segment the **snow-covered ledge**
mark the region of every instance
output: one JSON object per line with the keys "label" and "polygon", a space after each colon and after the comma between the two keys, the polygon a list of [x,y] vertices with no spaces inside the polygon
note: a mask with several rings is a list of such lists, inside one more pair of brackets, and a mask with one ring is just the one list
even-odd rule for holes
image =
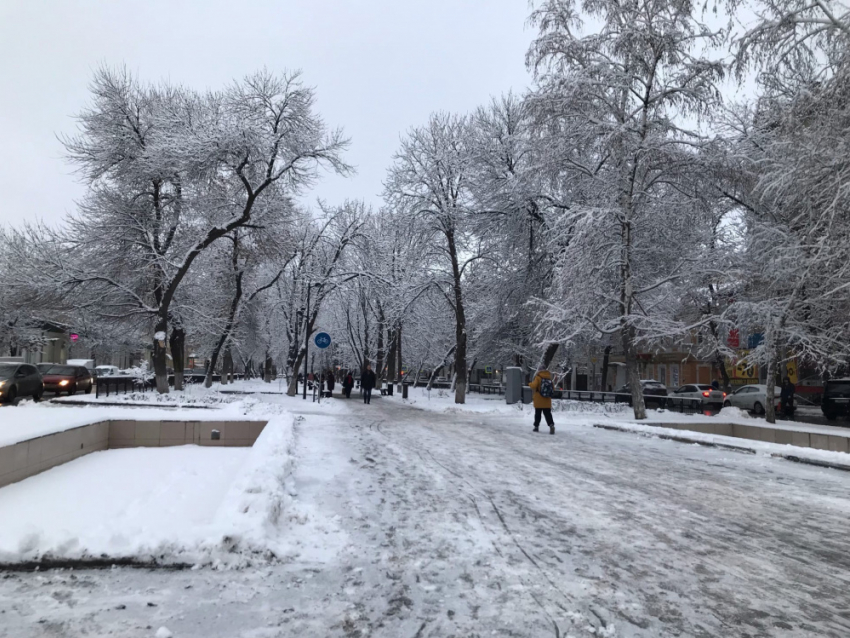
{"label": "snow-covered ledge", "polygon": [[141,447],[162,447],[191,444],[206,446],[252,447],[268,421],[226,420],[217,421],[161,420],[108,420],[89,424],[21,441],[11,445],[0,447],[0,488],[27,478],[95,451],[118,448]]}

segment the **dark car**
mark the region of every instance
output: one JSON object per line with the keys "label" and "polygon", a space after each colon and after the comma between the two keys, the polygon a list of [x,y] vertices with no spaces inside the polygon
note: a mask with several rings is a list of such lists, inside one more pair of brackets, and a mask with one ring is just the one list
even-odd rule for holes
{"label": "dark car", "polygon": [[44,391],[42,377],[35,365],[19,363],[0,363],[0,401],[12,403],[18,397],[31,396],[35,401],[39,401]]}
{"label": "dark car", "polygon": [[[641,380],[640,382],[643,392],[644,400],[646,405],[656,405],[660,407],[666,404],[668,392],[666,386],[655,380]],[[630,384],[626,384],[617,390],[618,395],[615,399],[620,402],[626,402],[632,404]]]}
{"label": "dark car", "polygon": [[829,420],[833,420],[840,416],[846,416],[850,415],[850,379],[838,379],[825,382],[821,406],[824,416]]}
{"label": "dark car", "polygon": [[67,392],[72,395],[81,390],[87,394],[92,391],[94,380],[89,370],[83,366],[53,365],[42,372],[43,376],[44,390],[53,392],[59,394],[63,392]]}

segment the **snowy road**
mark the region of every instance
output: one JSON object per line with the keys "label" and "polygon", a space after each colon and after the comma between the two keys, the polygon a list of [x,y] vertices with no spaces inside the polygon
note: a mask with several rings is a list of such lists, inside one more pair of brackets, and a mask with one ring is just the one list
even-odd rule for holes
{"label": "snowy road", "polygon": [[297,432],[296,497],[288,530],[292,537],[293,557],[283,565],[235,571],[103,571],[0,574],[0,636],[151,636],[164,625],[177,637],[372,636],[827,636],[841,638],[850,635],[850,478],[849,474],[760,457],[560,423],[556,437],[531,433],[529,424],[511,416],[425,413],[385,399],[366,407],[352,399],[341,416],[318,415],[319,408],[308,404]]}

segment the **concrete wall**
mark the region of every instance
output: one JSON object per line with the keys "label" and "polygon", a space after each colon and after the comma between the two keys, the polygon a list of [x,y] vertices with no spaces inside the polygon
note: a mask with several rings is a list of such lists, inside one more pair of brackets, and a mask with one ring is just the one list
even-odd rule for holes
{"label": "concrete wall", "polygon": [[[0,448],[0,487],[16,482],[95,451],[119,448],[142,447],[160,447],[191,444],[210,446],[251,447],[267,423],[259,421],[104,421],[28,440],[17,444]],[[218,440],[211,438],[215,429],[221,434]]]}
{"label": "concrete wall", "polygon": [[719,422],[715,423],[703,423],[646,423],[650,425],[674,429],[733,437],[737,438],[825,450],[850,453],[850,437],[839,435],[818,434],[775,428],[769,426],[736,424]]}
{"label": "concrete wall", "polygon": [[67,430],[54,434],[40,437],[5,447],[0,447],[0,488],[92,452],[107,449],[109,441],[109,422],[102,422]]}
{"label": "concrete wall", "polygon": [[[110,421],[109,426],[109,448],[144,447],[160,447],[190,444],[206,446],[223,446],[250,447],[255,442],[267,422],[258,421]],[[220,432],[220,438],[216,441],[212,437],[213,430]]]}

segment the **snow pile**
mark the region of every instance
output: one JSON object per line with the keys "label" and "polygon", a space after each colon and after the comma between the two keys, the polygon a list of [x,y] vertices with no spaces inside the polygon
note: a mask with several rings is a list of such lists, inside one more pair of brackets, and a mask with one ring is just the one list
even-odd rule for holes
{"label": "snow pile", "polygon": [[[571,400],[553,400],[553,412],[566,412],[588,414],[610,414],[623,415],[632,413],[632,408],[626,403],[602,403]],[[530,404],[529,408],[534,408]]]}
{"label": "snow pile", "polygon": [[53,403],[44,403],[24,402],[13,408],[0,408],[0,446],[12,445],[18,442],[89,424],[111,420],[139,420],[144,421],[167,420],[205,421],[214,420],[240,420],[243,416],[255,414],[259,403],[255,397],[243,396],[230,403],[218,403],[213,405],[214,409],[186,409],[176,408],[164,409],[164,405],[159,406],[152,404],[148,407],[86,406],[64,406]]}
{"label": "snow pile", "polygon": [[654,437],[662,436],[688,439],[690,441],[714,445],[727,446],[752,450],[764,456],[787,456],[845,467],[850,466],[849,454],[843,452],[831,451],[785,444],[773,443],[749,439],[702,433],[688,430],[682,430],[630,421],[611,420],[601,423],[575,422],[580,425],[592,425],[596,427],[614,427],[620,430],[637,433]]}
{"label": "snow pile", "polygon": [[719,418],[736,420],[739,419],[750,419],[750,416],[748,412],[738,407],[727,406],[722,408],[718,414]]}
{"label": "snow pile", "polygon": [[135,405],[176,407],[201,405],[210,406],[233,403],[240,400],[239,396],[222,394],[216,391],[207,390],[201,386],[184,391],[175,391],[168,394],[160,394],[156,391],[146,392],[111,393],[107,396],[104,392],[99,396],[79,394],[55,399],[51,402],[55,404],[74,403],[126,403]]}
{"label": "snow pile", "polygon": [[[252,448],[201,447],[192,445],[163,448],[130,448],[93,453],[0,490],[0,563],[61,560],[115,559],[162,564],[176,563],[239,567],[258,559],[273,560],[283,549],[282,513],[288,504],[287,478],[292,469],[293,415],[278,408],[268,415],[268,423]],[[263,410],[253,410],[252,417],[260,417]]]}
{"label": "snow pile", "polygon": [[230,551],[269,552],[273,554],[282,551],[276,542],[279,534],[279,524],[281,516],[290,500],[286,483],[292,470],[294,437],[293,417],[271,418],[251,450],[251,454],[241,472],[233,483],[216,515],[218,526],[223,529],[231,525],[238,531],[223,538]]}

